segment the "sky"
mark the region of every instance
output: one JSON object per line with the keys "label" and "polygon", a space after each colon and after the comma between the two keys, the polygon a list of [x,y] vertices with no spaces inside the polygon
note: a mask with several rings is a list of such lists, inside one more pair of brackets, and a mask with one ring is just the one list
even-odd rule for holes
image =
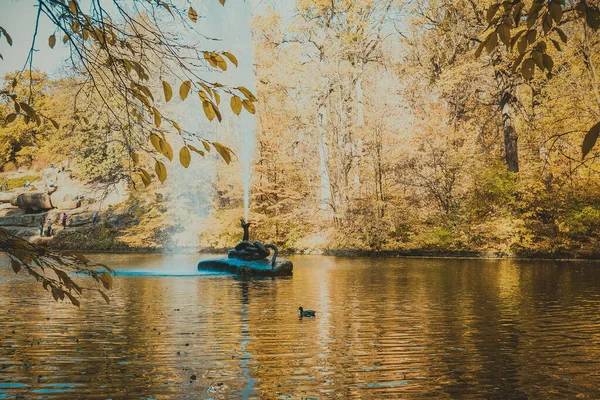
{"label": "sky", "polygon": [[[5,60],[0,60],[0,76],[22,69],[26,60],[32,41],[35,25],[37,9],[35,0],[0,0],[0,26],[4,28],[12,38],[13,45],[9,46],[4,37],[0,38],[0,52]],[[54,27],[47,19],[42,16],[40,22],[34,55],[34,66],[52,75],[60,74],[61,60],[65,59],[68,55],[67,47],[63,45],[61,40],[57,40],[57,44],[52,50],[48,45],[48,38],[54,31]]]}
{"label": "sky", "polygon": [[[0,52],[5,60],[0,59],[0,76],[22,69],[25,63],[32,42],[37,10],[37,0],[0,0],[0,26],[4,28],[13,39],[13,45],[9,46],[4,37],[0,38]],[[33,66],[47,73],[52,77],[60,76],[64,64],[63,62],[69,55],[67,46],[63,45],[60,35],[57,35],[57,43],[53,50],[48,47],[48,37],[54,33],[54,26],[42,15],[40,19],[40,24],[35,49]],[[248,2],[252,3],[254,14],[259,13],[267,7],[274,7],[285,18],[291,18],[293,10],[294,0],[228,0],[225,7],[242,9],[246,8],[235,3]],[[219,8],[223,8],[217,0],[191,0],[201,16],[205,10],[208,14],[220,12]],[[232,12],[228,12],[228,16],[238,17]],[[79,1],[83,4],[85,0]],[[230,26],[236,25],[226,24]]]}

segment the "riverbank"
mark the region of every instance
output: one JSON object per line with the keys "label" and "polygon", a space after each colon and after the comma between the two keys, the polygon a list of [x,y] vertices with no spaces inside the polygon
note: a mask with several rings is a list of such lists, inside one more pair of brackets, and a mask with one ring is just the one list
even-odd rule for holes
{"label": "riverbank", "polygon": [[[353,249],[329,249],[317,251],[295,251],[283,250],[278,253],[282,256],[305,255],[316,255],[332,257],[363,258],[409,258],[458,259],[499,259],[532,260],[577,261],[600,261],[600,253],[543,253],[543,252],[511,254],[501,252],[432,250],[419,249],[409,250],[368,251]],[[107,246],[106,240],[95,243],[86,240],[87,246],[73,246],[74,242],[63,240],[64,236],[47,242],[48,248],[60,251],[74,251],[98,254],[171,254],[181,253],[188,254],[192,253],[203,254],[227,254],[228,248],[167,248],[155,246],[150,247],[128,246],[121,244],[114,246]]]}
{"label": "riverbank", "polygon": [[[62,251],[74,251],[98,253],[165,253],[188,252],[224,254],[236,244],[231,241],[231,247],[223,247],[179,248],[172,243],[171,237],[175,232],[173,227],[156,225],[150,230],[140,224],[139,219],[135,212],[119,207],[98,214],[98,222],[93,224],[93,211],[85,209],[69,212],[67,228],[63,228],[58,221],[60,213],[54,212],[0,217],[0,226],[19,236],[50,249]],[[481,251],[469,249],[460,250],[454,249],[427,249],[421,248],[376,250],[354,249],[289,249],[281,248],[280,255],[318,255],[342,257],[397,258],[401,257],[412,258],[465,258],[488,259],[538,259],[561,260],[600,260],[600,252],[585,251],[575,252],[558,251],[552,252],[536,251],[525,249],[510,253],[503,251]],[[39,237],[39,223],[48,219],[54,222],[53,229],[54,234],[50,237]]]}

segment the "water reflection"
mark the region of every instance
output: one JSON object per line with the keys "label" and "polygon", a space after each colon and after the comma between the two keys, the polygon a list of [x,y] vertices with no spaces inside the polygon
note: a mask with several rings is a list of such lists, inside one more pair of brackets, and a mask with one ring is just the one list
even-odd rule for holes
{"label": "water reflection", "polygon": [[[294,278],[243,281],[231,276],[200,276],[194,273],[197,256],[104,256],[121,271],[109,307],[88,299],[80,309],[54,302],[27,278],[2,280],[0,319],[0,399],[24,395],[28,398],[247,398],[499,398],[600,398],[600,284],[600,265],[591,263],[524,262],[477,260],[388,259],[380,260],[296,256]],[[318,310],[317,318],[297,319],[297,306]]]}

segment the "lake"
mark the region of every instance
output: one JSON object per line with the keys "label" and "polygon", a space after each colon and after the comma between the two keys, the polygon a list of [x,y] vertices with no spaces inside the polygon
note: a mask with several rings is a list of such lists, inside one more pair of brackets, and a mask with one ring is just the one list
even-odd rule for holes
{"label": "lake", "polygon": [[[95,259],[110,264],[118,271],[109,306],[98,295],[88,294],[79,309],[66,303],[58,303],[29,277],[3,271],[0,276],[0,398],[185,399],[312,399],[369,399],[400,398],[457,399],[600,398],[600,263],[589,262],[429,259],[382,259],[291,256],[295,266],[292,278],[242,280],[230,275],[198,275],[195,263],[207,255],[95,255]],[[298,319],[297,307],[317,310],[317,317]]]}

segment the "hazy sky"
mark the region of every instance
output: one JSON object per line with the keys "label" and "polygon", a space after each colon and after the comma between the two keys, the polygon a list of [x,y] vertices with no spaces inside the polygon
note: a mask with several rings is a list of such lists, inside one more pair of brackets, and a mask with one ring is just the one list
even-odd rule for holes
{"label": "hazy sky", "polygon": [[[0,53],[5,59],[0,61],[0,77],[7,73],[22,69],[31,46],[35,25],[37,9],[35,0],[0,0],[0,24],[9,34],[13,40],[13,45],[9,46],[3,36],[0,40]],[[67,47],[62,45],[62,40],[57,38],[57,45],[51,50],[48,45],[48,38],[54,31],[54,27],[43,15],[40,19],[40,25],[36,42],[36,51],[34,55],[34,66],[52,74],[57,73],[61,63],[60,61],[68,56]]]}
{"label": "hazy sky", "polygon": [[[5,59],[0,61],[0,77],[7,73],[22,69],[32,43],[37,9],[37,0],[0,0],[0,24],[11,36],[13,40],[13,46],[9,46],[3,36],[0,40],[0,53]],[[60,75],[63,65],[62,61],[68,57],[68,48],[62,42],[62,36],[57,34],[57,43],[53,50],[48,47],[48,37],[54,33],[54,26],[42,15],[40,19],[40,25],[36,42],[34,57],[34,67],[44,71],[53,76]],[[251,2],[256,13],[270,6],[275,7],[286,19],[292,16],[294,0],[228,0],[225,7],[233,9],[245,9],[238,3],[245,2]],[[220,14],[218,8],[223,8],[217,0],[191,0],[201,16],[204,12]],[[229,15],[236,15],[230,11]],[[85,0],[79,1],[84,4]]]}

